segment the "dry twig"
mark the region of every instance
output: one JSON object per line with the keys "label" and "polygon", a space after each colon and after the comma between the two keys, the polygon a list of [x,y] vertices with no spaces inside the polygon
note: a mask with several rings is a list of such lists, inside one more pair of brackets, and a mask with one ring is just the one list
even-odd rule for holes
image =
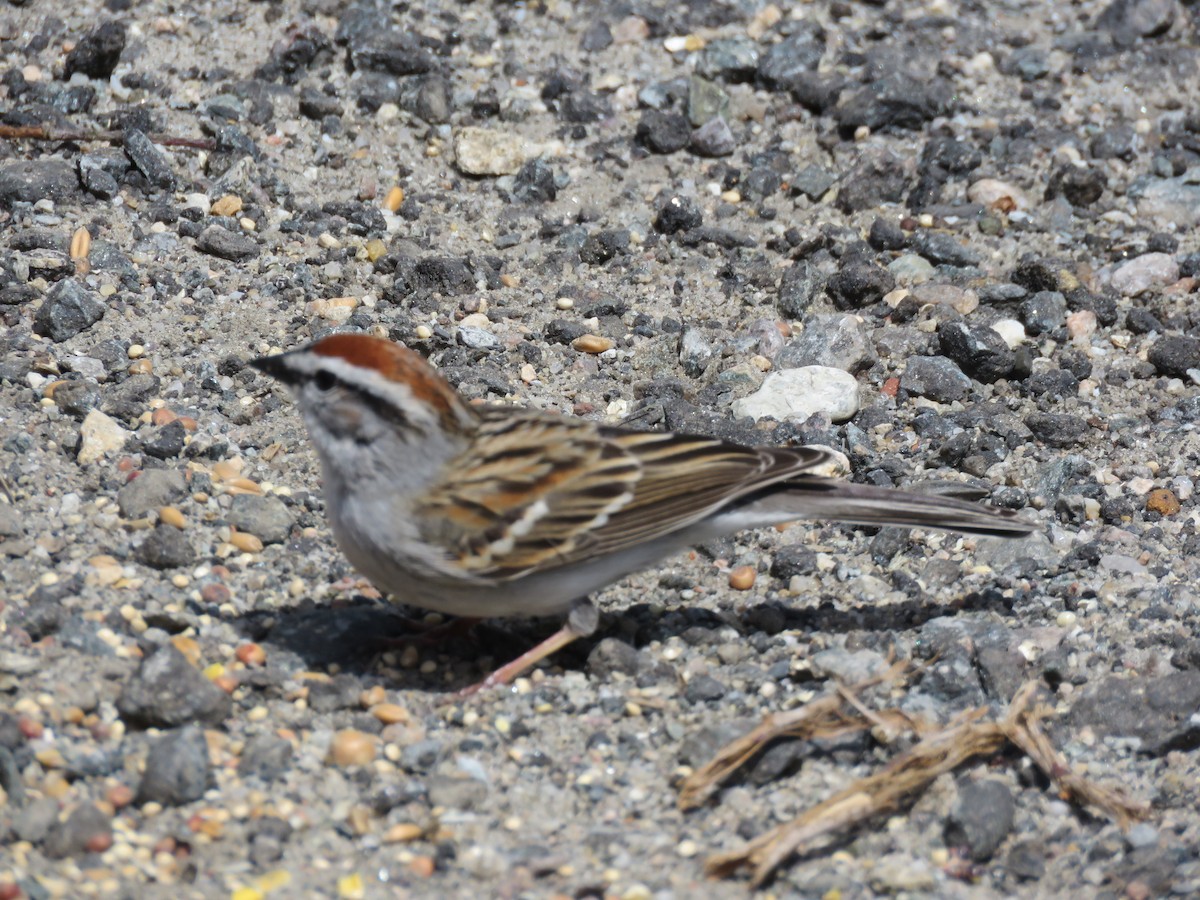
{"label": "dry twig", "polygon": [[[124,144],[124,133],[120,131],[86,130],[59,130],[41,126],[14,126],[0,125],[0,139],[9,140],[29,140],[59,142],[96,142],[118,144]],[[189,138],[158,134],[148,136],[152,142],[165,146],[178,146],[211,151],[217,148],[216,140],[197,138]]]}
{"label": "dry twig", "polygon": [[[761,835],[744,848],[712,857],[705,866],[710,875],[727,876],[744,867],[753,869],[752,883],[758,887],[791,856],[821,837],[848,828],[882,813],[893,811],[937,778],[977,756],[995,754],[1008,742],[1020,748],[1057,784],[1064,799],[1087,805],[1116,820],[1123,827],[1147,814],[1147,808],[1130,800],[1122,792],[1098,786],[1070,771],[1038,726],[1049,710],[1032,706],[1038,687],[1030,681],[1018,691],[1003,722],[980,722],[986,710],[981,708],[964,712],[943,729],[926,732],[920,741],[876,774],[860,779],[789,822]],[[828,696],[781,716],[771,716],[751,733],[723,750],[716,759],[685,782],[680,803],[686,809],[699,803],[770,740],[785,734],[807,735],[844,733],[874,726],[925,732],[925,724],[894,710],[866,714],[851,691]]]}

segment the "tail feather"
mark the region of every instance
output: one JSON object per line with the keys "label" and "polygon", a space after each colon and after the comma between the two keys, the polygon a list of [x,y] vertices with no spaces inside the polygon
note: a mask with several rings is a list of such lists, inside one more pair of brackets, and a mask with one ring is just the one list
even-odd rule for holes
{"label": "tail feather", "polygon": [[851,524],[883,526],[890,525],[927,528],[1001,537],[1022,537],[1034,531],[1038,525],[1024,520],[1013,510],[983,505],[945,496],[930,495],[860,484],[817,476],[800,475],[751,501],[756,513],[768,514],[777,511],[782,519],[790,515],[796,518],[839,521]]}

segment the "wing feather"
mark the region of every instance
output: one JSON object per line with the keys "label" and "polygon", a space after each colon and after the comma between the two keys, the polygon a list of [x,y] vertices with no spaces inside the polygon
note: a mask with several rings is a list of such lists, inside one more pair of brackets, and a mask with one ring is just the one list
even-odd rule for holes
{"label": "wing feather", "polygon": [[482,410],[482,429],[470,449],[448,466],[445,477],[418,512],[418,523],[429,542],[448,548],[448,562],[470,575],[506,580],[611,553],[681,530],[747,493],[810,470],[827,461],[830,454],[815,448],[748,448],[706,437],[602,428],[591,422],[511,409]]}

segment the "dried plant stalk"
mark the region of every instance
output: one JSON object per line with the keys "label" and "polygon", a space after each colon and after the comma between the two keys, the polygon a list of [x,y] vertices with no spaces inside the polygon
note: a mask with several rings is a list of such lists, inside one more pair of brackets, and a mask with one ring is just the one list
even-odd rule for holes
{"label": "dried plant stalk", "polygon": [[[992,755],[1010,743],[1024,751],[1059,788],[1062,798],[1091,807],[1114,819],[1123,827],[1147,814],[1148,808],[1129,799],[1122,792],[1097,785],[1070,771],[1037,724],[1050,713],[1046,708],[1032,705],[1038,688],[1032,681],[1018,691],[1003,722],[979,722],[987,711],[983,708],[968,710],[940,730],[926,732],[918,743],[875,774],[858,780],[788,823],[772,829],[740,849],[709,858],[705,869],[711,875],[725,877],[743,868],[753,869],[752,884],[759,887],[790,857],[823,836],[855,826],[875,816],[893,811],[941,775],[952,771],[974,757]],[[697,804],[773,738],[786,734],[816,735],[826,728],[842,733],[870,727],[925,732],[925,724],[893,709],[875,713],[864,709],[851,690],[840,687],[839,692],[780,716],[771,716],[753,732],[725,748],[714,761],[686,781],[680,803],[685,809]]]}

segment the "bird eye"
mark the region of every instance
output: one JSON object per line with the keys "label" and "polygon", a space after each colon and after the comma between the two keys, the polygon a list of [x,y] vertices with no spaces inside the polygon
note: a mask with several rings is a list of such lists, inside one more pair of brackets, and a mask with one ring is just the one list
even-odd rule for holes
{"label": "bird eye", "polygon": [[323,392],[330,392],[337,384],[337,379],[331,372],[321,370],[317,372],[314,378],[314,382],[317,388]]}

